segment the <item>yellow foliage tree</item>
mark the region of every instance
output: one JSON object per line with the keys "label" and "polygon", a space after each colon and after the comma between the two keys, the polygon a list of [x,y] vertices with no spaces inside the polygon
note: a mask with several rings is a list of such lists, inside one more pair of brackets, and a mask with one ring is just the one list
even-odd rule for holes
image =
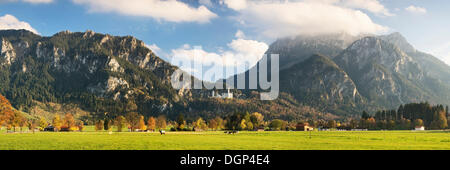
{"label": "yellow foliage tree", "polygon": [[39,123],[39,130],[42,130],[40,131],[44,130],[44,127],[45,129],[48,125],[47,120],[46,122],[45,118],[41,117]]}
{"label": "yellow foliage tree", "polygon": [[68,113],[67,113],[64,118],[63,125],[64,126],[65,126],[70,129],[76,126],[75,121],[75,120],[72,114]]}
{"label": "yellow foliage tree", "polygon": [[147,124],[147,128],[148,130],[152,130],[152,131],[156,129],[156,121],[154,117],[150,117],[148,120]]}
{"label": "yellow foliage tree", "polygon": [[59,131],[61,129],[62,123],[61,119],[59,115],[55,115],[55,116],[52,122],[54,128],[55,128]]}
{"label": "yellow foliage tree", "polygon": [[146,130],[147,128],[145,124],[144,116],[140,116],[139,123],[139,124],[138,128],[141,130]]}

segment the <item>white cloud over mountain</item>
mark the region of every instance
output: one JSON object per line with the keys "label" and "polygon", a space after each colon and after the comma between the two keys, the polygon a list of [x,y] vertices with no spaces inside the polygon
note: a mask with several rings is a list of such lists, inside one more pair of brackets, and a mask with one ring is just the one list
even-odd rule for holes
{"label": "white cloud over mountain", "polygon": [[232,0],[223,0],[223,4],[232,9],[234,9],[240,14],[235,18],[245,26],[251,27],[256,30],[263,33],[266,37],[276,38],[301,34],[319,34],[338,33],[345,32],[354,35],[365,33],[370,33],[374,34],[386,32],[388,28],[384,26],[374,23],[370,17],[365,13],[356,9],[365,9],[378,15],[389,16],[393,15],[382,4],[375,0],[316,0],[294,1],[260,1],[246,0],[244,5],[239,2]]}
{"label": "white cloud over mountain", "polygon": [[5,15],[0,17],[0,30],[16,29],[14,30],[23,29],[28,30],[34,33],[38,34],[38,33],[29,23],[22,21],[18,20],[15,16],[8,14]]}
{"label": "white cloud over mountain", "polygon": [[174,0],[72,0],[74,3],[87,6],[89,12],[105,12],[109,13],[112,12],[122,14],[122,15],[133,16],[150,17],[158,20],[162,20],[170,22],[192,22],[205,23],[218,16],[203,5],[196,8],[192,7],[185,3],[180,1]]}

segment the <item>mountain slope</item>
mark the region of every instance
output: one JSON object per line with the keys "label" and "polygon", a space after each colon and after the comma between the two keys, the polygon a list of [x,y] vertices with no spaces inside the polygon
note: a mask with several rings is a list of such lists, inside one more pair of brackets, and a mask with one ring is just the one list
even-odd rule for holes
{"label": "mountain slope", "polygon": [[82,33],[61,32],[51,37],[42,37],[23,30],[18,31],[10,30],[8,31],[0,31],[0,36],[2,43],[0,66],[1,76],[0,92],[10,99],[15,107],[28,111],[35,101],[62,103],[69,102],[78,104],[83,108],[91,112],[98,113],[122,114],[131,111],[137,111],[144,114],[159,113],[168,113],[185,104],[182,97],[170,85],[170,75],[177,68],[160,59],[146,47],[144,43],[132,37],[116,37],[108,35],[99,34],[89,31]]}
{"label": "mountain slope", "polygon": [[420,62],[411,57],[395,45],[376,37],[366,37],[354,43],[334,59],[337,64],[348,73],[357,86],[362,96],[368,99],[369,103],[376,106],[389,108],[393,108],[401,104],[413,102],[428,101],[435,103],[446,102],[450,94],[448,89],[436,79],[429,77],[420,65]]}
{"label": "mountain slope", "polygon": [[294,96],[297,100],[302,101],[307,104],[313,106],[327,110],[333,111],[337,114],[345,114],[360,111],[356,108],[360,108],[365,102],[359,93],[354,83],[347,74],[328,57],[320,55],[313,55],[308,59],[280,72],[280,89]]}
{"label": "mountain slope", "polygon": [[420,61],[419,64],[426,72],[427,76],[433,77],[440,80],[444,83],[446,84],[450,84],[450,66],[445,63],[437,58],[431,55],[417,50],[410,44],[407,41],[400,33],[391,33],[393,34],[383,36],[379,36],[379,38],[390,43],[394,44],[407,54],[417,61]]}
{"label": "mountain slope", "polygon": [[361,37],[351,35],[344,33],[339,34],[319,35],[316,36],[301,35],[291,38],[292,37],[284,38],[280,39],[271,44],[266,54],[280,54],[280,70],[288,68],[295,64],[303,61],[307,59],[311,56],[315,54],[319,54],[327,56],[333,58],[346,48],[352,43]]}

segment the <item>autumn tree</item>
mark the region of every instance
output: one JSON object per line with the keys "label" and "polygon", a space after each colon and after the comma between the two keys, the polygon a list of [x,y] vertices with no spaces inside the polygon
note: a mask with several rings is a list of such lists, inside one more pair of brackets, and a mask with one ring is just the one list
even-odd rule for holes
{"label": "autumn tree", "polygon": [[138,129],[142,130],[146,130],[147,128],[145,122],[144,116],[139,116],[139,118]]}
{"label": "autumn tree", "polygon": [[156,128],[159,129],[165,129],[167,125],[166,121],[166,117],[163,115],[159,116],[158,117],[156,120]]}
{"label": "autumn tree", "polygon": [[79,121],[77,125],[79,131],[82,132],[84,128],[84,122],[83,121]]}
{"label": "autumn tree", "polygon": [[217,130],[218,128],[218,124],[216,120],[217,119],[211,119],[208,124],[208,127],[213,130]]}
{"label": "autumn tree", "polygon": [[95,131],[102,131],[104,128],[104,121],[102,120],[98,120],[95,124]]}
{"label": "autumn tree", "polygon": [[13,111],[13,109],[10,103],[4,96],[0,95],[0,124],[6,123],[9,124],[8,119],[9,121],[14,114]]}
{"label": "autumn tree", "polygon": [[33,120],[29,120],[27,123],[28,129],[34,133],[35,131],[36,126],[36,122]]}
{"label": "autumn tree", "polygon": [[225,127],[225,122],[222,118],[218,117],[216,117],[215,120],[217,123],[217,129],[224,129]]}
{"label": "autumn tree", "polygon": [[116,116],[115,123],[116,128],[117,126],[117,131],[120,132],[122,132],[122,130],[126,125],[126,120],[124,116],[118,116],[117,118]]}
{"label": "autumn tree", "polygon": [[438,112],[438,117],[436,121],[437,123],[437,127],[440,129],[446,129],[448,126],[446,114],[444,111],[440,111],[442,112]]}
{"label": "autumn tree", "polygon": [[47,120],[46,122],[45,118],[41,117],[39,121],[39,124],[40,130],[44,130],[48,125]]}
{"label": "autumn tree", "polygon": [[156,128],[156,121],[154,117],[150,117],[148,120],[147,125],[147,129],[150,130],[154,131]]}
{"label": "autumn tree", "polygon": [[417,127],[424,126],[423,121],[422,119],[417,119],[414,121],[414,125]]}
{"label": "autumn tree", "polygon": [[129,124],[131,131],[135,132],[135,129],[139,128],[140,119],[140,115],[136,112],[130,112],[128,113],[127,113],[125,117],[127,121],[128,125]]}
{"label": "autumn tree", "polygon": [[282,120],[276,119],[270,122],[272,123],[269,124],[269,128],[273,130],[281,130],[283,122]]}
{"label": "autumn tree", "polygon": [[0,124],[6,123],[8,131],[9,130],[13,128],[14,132],[16,129],[16,127],[21,127],[21,128],[26,124],[26,120],[23,116],[22,113],[14,109],[13,108],[10,103],[4,96],[0,95]]}
{"label": "autumn tree", "polygon": [[14,124],[17,124],[20,129],[20,132],[22,132],[24,126],[25,128],[27,125],[27,119],[23,116],[22,115],[19,111],[16,110],[15,113],[15,119],[16,123]]}
{"label": "autumn tree", "polygon": [[64,126],[70,129],[76,126],[75,120],[72,114],[68,113],[67,113],[64,118],[63,122],[63,126]]}
{"label": "autumn tree", "polygon": [[199,118],[195,121],[193,127],[194,125],[194,128],[198,130],[198,129],[207,130],[207,126],[204,120],[200,117],[201,118]]}
{"label": "autumn tree", "polygon": [[254,130],[254,126],[252,122],[251,121],[247,121],[249,122],[246,122],[246,129],[252,131],[250,130]]}
{"label": "autumn tree", "polygon": [[242,119],[240,125],[239,124],[239,129],[242,130],[246,129],[247,127],[246,119]]}
{"label": "autumn tree", "polygon": [[52,122],[54,129],[55,127],[58,132],[61,128],[62,124],[62,122],[59,115],[55,115],[55,116]]}
{"label": "autumn tree", "polygon": [[257,112],[255,112],[251,114],[250,119],[254,127],[260,127],[264,122],[264,116],[261,114]]}
{"label": "autumn tree", "polygon": [[186,121],[185,123],[185,120],[183,114],[179,114],[176,121],[177,125],[177,130],[181,130],[180,131],[184,129]]}
{"label": "autumn tree", "polygon": [[329,128],[333,129],[337,127],[337,124],[335,120],[329,120],[327,126]]}

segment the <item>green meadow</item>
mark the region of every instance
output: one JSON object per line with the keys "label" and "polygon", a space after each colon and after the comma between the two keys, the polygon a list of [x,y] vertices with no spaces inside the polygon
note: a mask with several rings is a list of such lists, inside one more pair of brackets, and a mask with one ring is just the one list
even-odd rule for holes
{"label": "green meadow", "polygon": [[355,132],[330,131],[324,132],[296,132],[292,131],[268,132],[242,132],[233,135],[225,133],[221,131],[213,132],[167,132],[165,136],[158,133],[136,132],[94,132],[91,127],[84,132],[51,132],[21,133],[7,133],[1,130],[0,137],[0,150],[450,150],[450,131],[425,131],[421,132],[407,131],[377,131]]}

